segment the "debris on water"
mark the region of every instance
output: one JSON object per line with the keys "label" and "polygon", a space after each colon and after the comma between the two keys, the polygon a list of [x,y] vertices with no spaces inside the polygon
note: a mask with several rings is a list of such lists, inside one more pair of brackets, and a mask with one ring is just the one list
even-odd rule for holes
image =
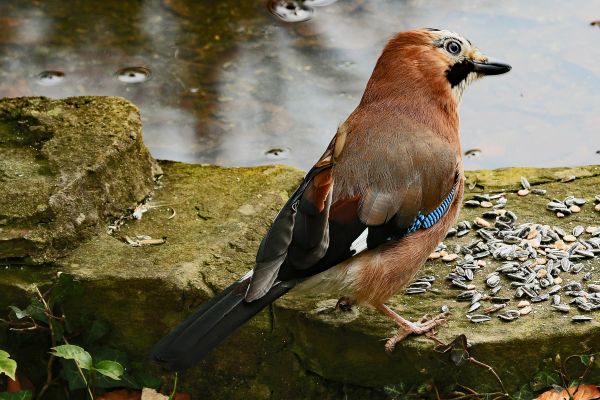
{"label": "debris on water", "polygon": [[300,22],[310,20],[314,12],[314,8],[307,6],[304,2],[293,0],[270,0],[267,5],[267,9],[275,16],[286,22]]}
{"label": "debris on water", "polygon": [[480,156],[481,156],[482,150],[477,148],[473,148],[475,149],[470,149],[466,151],[465,151],[464,155],[468,158],[476,158]]}
{"label": "debris on water", "polygon": [[116,72],[117,79],[123,83],[132,84],[141,83],[149,80],[151,76],[151,72],[149,68],[142,66],[134,66],[132,67],[126,67],[121,69]]}
{"label": "debris on water", "polygon": [[290,154],[290,149],[289,149],[285,147],[275,147],[265,151],[265,154],[269,159],[274,160],[284,160],[288,158]]}
{"label": "debris on water", "polygon": [[315,7],[321,7],[329,5],[334,3],[338,0],[304,0],[303,3],[308,6]]}
{"label": "debris on water", "polygon": [[44,86],[53,86],[59,84],[64,81],[65,77],[65,73],[61,71],[55,70],[48,70],[42,72],[37,75],[37,83]]}

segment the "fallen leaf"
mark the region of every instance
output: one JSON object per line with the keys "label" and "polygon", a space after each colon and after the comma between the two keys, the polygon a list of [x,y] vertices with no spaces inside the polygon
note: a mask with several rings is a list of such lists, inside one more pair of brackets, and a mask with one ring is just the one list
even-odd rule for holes
{"label": "fallen leaf", "polygon": [[6,378],[8,379],[7,386],[7,392],[10,393],[14,393],[18,392],[22,390],[22,387],[18,375],[15,380],[10,379],[12,378]]}
{"label": "fallen leaf", "polygon": [[141,398],[141,400],[168,400],[168,396],[162,394],[158,392],[154,389],[147,388],[143,388]]}
{"label": "fallen leaf", "polygon": [[[144,388],[143,391],[135,390],[125,390],[125,389],[110,391],[96,398],[96,400],[168,400],[169,396],[160,393],[153,389],[148,388]],[[191,400],[190,394],[186,393],[177,393],[173,396],[173,400]]]}
{"label": "fallen leaf", "polygon": [[573,386],[567,389],[563,389],[562,391],[558,392],[553,389],[548,390],[534,400],[570,400],[569,392],[571,395],[573,400],[589,400],[600,399],[600,392],[596,385],[581,385],[577,386]]}
{"label": "fallen leaf", "polygon": [[105,393],[102,395],[96,398],[96,400],[141,400],[141,391],[131,391],[123,389],[122,390],[118,390]]}

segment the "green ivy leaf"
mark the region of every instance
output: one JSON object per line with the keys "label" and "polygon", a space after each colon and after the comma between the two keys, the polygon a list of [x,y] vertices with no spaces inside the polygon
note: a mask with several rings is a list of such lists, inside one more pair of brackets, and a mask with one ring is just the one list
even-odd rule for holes
{"label": "green ivy leaf", "polygon": [[141,389],[145,387],[154,389],[158,390],[162,384],[162,380],[156,376],[152,375],[148,372],[144,371],[138,371],[133,373],[133,375],[128,383],[133,386],[130,388],[137,389]]}
{"label": "green ivy leaf", "polygon": [[0,350],[0,374],[6,374],[10,379],[15,380],[15,377],[17,365],[16,361],[10,359],[10,354],[2,350]]}
{"label": "green ivy leaf", "polygon": [[0,393],[0,400],[31,400],[32,398],[32,393],[29,391],[20,391],[18,392],[10,393],[6,392]]}
{"label": "green ivy leaf", "polygon": [[92,320],[91,324],[84,334],[84,340],[87,346],[95,344],[99,340],[104,337],[109,333],[110,329],[110,325],[106,321],[102,320]]}
{"label": "green ivy leaf", "polygon": [[9,306],[9,307],[12,311],[17,319],[21,319],[26,317],[30,315],[28,313],[26,310],[22,310],[19,308],[15,306]]}
{"label": "green ivy leaf", "polygon": [[68,387],[70,391],[74,391],[86,388],[86,385],[80,374],[76,364],[70,360],[60,359],[61,368],[60,371],[60,375],[63,380],[67,382]]}
{"label": "green ivy leaf", "polygon": [[37,298],[33,298],[29,306],[25,310],[28,314],[30,316],[34,319],[38,321],[43,323],[48,324],[48,319],[45,313],[45,308],[41,300]]}
{"label": "green ivy leaf", "polygon": [[529,400],[535,397],[535,396],[531,390],[529,389],[527,385],[523,385],[519,391],[512,396],[512,400]]}
{"label": "green ivy leaf", "polygon": [[49,321],[52,326],[53,332],[54,332],[54,336],[56,341],[62,341],[62,340],[64,336],[64,328],[62,323],[54,319],[53,319]]}
{"label": "green ivy leaf", "polygon": [[124,370],[123,366],[119,363],[115,361],[106,360],[102,360],[97,363],[93,368],[99,373],[115,380],[119,380],[123,374]]}
{"label": "green ivy leaf", "polygon": [[54,309],[55,306],[62,303],[65,298],[71,296],[77,296],[82,294],[82,288],[79,282],[75,281],[72,275],[61,273],[56,283],[52,289],[49,296],[48,301],[50,308]]}
{"label": "green ivy leaf", "polygon": [[544,369],[539,371],[535,374],[534,379],[532,386],[533,390],[537,391],[543,389],[549,388],[559,384],[560,382],[559,376],[556,372],[549,369]]}
{"label": "green ivy leaf", "polygon": [[80,368],[89,370],[93,368],[92,359],[91,355],[81,347],[74,345],[60,345],[52,348],[53,352],[52,354],[58,357],[69,360],[74,360]]}

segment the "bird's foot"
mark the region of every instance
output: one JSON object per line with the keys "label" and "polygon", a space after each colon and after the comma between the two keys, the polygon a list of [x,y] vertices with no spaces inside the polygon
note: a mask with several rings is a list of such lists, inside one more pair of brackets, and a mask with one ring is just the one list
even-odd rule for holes
{"label": "bird's foot", "polygon": [[382,312],[392,318],[398,326],[398,330],[396,334],[387,340],[385,346],[386,353],[391,353],[394,351],[396,344],[402,341],[410,335],[424,335],[439,343],[439,339],[435,338],[436,330],[434,329],[446,322],[447,313],[442,313],[434,317],[430,315],[426,315],[418,321],[414,323],[403,318],[397,314],[387,306],[383,305],[379,307]]}
{"label": "bird's foot", "polygon": [[352,311],[353,303],[351,299],[347,297],[341,297],[336,304],[335,308],[341,310],[339,311],[348,312]]}

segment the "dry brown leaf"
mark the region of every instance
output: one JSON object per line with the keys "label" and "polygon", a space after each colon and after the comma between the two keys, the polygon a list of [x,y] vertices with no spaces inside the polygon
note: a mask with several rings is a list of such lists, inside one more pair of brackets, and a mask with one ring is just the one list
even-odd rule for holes
{"label": "dry brown leaf", "polygon": [[17,375],[16,380],[12,380],[11,378],[7,378],[7,392],[10,393],[14,393],[18,392],[22,390],[22,387],[18,376]]}
{"label": "dry brown leaf", "polygon": [[553,389],[548,390],[534,400],[570,400],[569,392],[574,400],[589,400],[600,399],[600,392],[596,385],[581,385],[579,386],[573,386],[560,392],[558,392]]}
{"label": "dry brown leaf", "polygon": [[102,395],[96,398],[96,400],[140,400],[141,396],[141,391],[131,391],[123,389],[122,390],[118,390],[105,393]]}

